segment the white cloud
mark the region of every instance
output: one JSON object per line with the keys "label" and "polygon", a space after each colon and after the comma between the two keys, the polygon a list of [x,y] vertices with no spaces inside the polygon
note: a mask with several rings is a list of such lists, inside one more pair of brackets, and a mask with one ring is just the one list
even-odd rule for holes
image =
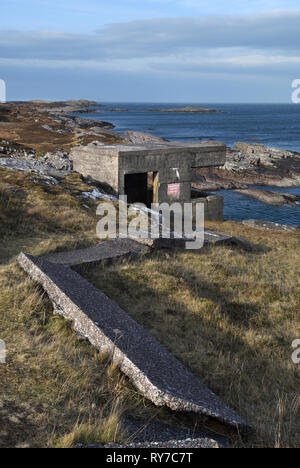
{"label": "white cloud", "polygon": [[0,32],[0,61],[1,65],[27,66],[45,68],[78,68],[135,72],[139,71],[183,73],[227,72],[238,73],[270,73],[274,70],[281,74],[288,70],[298,70],[300,61],[299,31],[300,9],[293,11],[276,11],[245,16],[215,16],[195,18],[158,19],[138,21],[109,25],[92,34],[73,34],[47,31],[31,32],[6,31]]}

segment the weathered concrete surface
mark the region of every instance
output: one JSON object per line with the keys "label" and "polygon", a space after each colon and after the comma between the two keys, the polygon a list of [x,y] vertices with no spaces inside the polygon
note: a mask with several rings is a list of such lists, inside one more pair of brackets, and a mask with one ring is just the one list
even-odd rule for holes
{"label": "weathered concrete surface", "polygon": [[300,233],[300,228],[296,226],[290,225],[286,225],[267,221],[255,220],[251,219],[253,220],[244,220],[242,223],[245,225],[255,228],[257,228],[269,230],[286,231],[295,232],[299,231]]}
{"label": "weathered concrete surface", "polygon": [[146,420],[126,414],[121,416],[121,426],[124,430],[126,434],[126,442],[130,443],[155,442],[167,442],[171,440],[181,441],[189,439],[194,440],[213,439],[221,445],[225,446],[228,445],[228,441],[223,437],[205,433],[202,433],[194,428],[192,430],[187,428],[172,426],[158,421]]}
{"label": "weathered concrete surface", "polygon": [[[42,260],[52,263],[72,267],[76,267],[76,271],[80,271],[80,267],[85,267],[88,265],[95,265],[105,260],[114,260],[123,257],[145,254],[151,251],[151,248],[157,249],[162,248],[185,248],[186,242],[190,239],[166,239],[162,238],[158,239],[134,239],[136,238],[120,239],[118,238],[105,241],[93,247],[82,249],[55,253],[42,256]],[[236,245],[244,248],[251,246],[245,240],[208,230],[205,230],[205,244],[215,244]]]}
{"label": "weathered concrete surface", "polygon": [[197,198],[192,200],[193,206],[193,215],[195,218],[196,206],[198,204],[204,204],[204,215],[205,221],[223,221],[224,219],[223,215],[224,205],[224,197],[217,195],[209,195],[209,196]]}
{"label": "weathered concrete surface", "polygon": [[125,439],[122,445],[114,443],[106,444],[92,444],[90,445],[76,444],[75,448],[147,448],[154,447],[161,448],[177,447],[214,448],[229,448],[228,440],[223,437],[218,436],[214,434],[202,433],[198,431],[172,426],[155,421],[147,421],[127,415],[123,415],[120,421],[120,428],[125,434]]}
{"label": "weathered concrete surface", "polygon": [[236,413],[229,408],[192,374],[146,331],[123,311],[120,307],[69,267],[48,262],[40,258],[32,257],[22,253],[18,258],[19,264],[32,278],[43,286],[54,306],[55,312],[60,314],[68,320],[72,321],[74,329],[89,340],[93,346],[104,352],[110,353],[122,372],[129,377],[141,394],[158,406],[167,406],[173,410],[200,413],[218,420],[242,431],[247,431],[250,427]]}
{"label": "weathered concrete surface", "polygon": [[129,174],[158,173],[156,185],[156,203],[173,201],[174,197],[169,194],[168,185],[175,183],[180,184],[180,191],[176,199],[182,202],[190,201],[191,195],[191,184],[193,168],[200,167],[222,166],[226,159],[226,145],[216,142],[204,143],[191,143],[183,144],[166,142],[162,143],[138,145],[119,145],[96,147],[89,146],[74,148],[69,156],[73,163],[74,170],[80,173],[85,177],[90,177],[99,182],[108,184],[117,194],[125,194],[125,176]]}
{"label": "weathered concrete surface", "polygon": [[178,440],[178,439],[161,442],[147,442],[133,443],[126,445],[121,445],[112,443],[104,445],[93,445],[85,446],[79,445],[75,448],[94,449],[102,449],[100,448],[109,449],[115,448],[120,449],[131,449],[144,448],[167,449],[172,448],[185,449],[189,448],[192,449],[220,449],[229,448],[229,447],[220,443],[219,441],[208,436],[206,437],[201,437],[197,439],[186,439]]}
{"label": "weathered concrete surface", "polygon": [[89,264],[95,264],[107,259],[114,259],[125,256],[135,254],[147,253],[150,249],[145,246],[130,239],[115,239],[113,240],[108,240],[93,247],[83,249],[51,254],[49,255],[43,256],[43,260],[53,263],[68,266],[79,266]]}
{"label": "weathered concrete surface", "polygon": [[[221,245],[235,246],[248,251],[253,251],[253,245],[247,241],[245,239],[205,229],[204,234],[204,244]],[[132,240],[147,246],[156,249],[167,248],[171,248],[186,249],[186,242],[191,242],[195,239],[184,238],[178,239],[171,236],[170,238],[165,238],[161,237],[156,239],[152,239],[149,232],[149,238],[138,238],[132,237]]]}

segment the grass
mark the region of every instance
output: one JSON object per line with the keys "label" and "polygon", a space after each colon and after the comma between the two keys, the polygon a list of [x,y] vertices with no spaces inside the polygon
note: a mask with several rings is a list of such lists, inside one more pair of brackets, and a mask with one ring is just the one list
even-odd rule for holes
{"label": "grass", "polygon": [[90,186],[83,183],[79,176],[73,175],[63,180],[59,187],[43,185],[32,180],[30,176],[0,168],[0,335],[7,345],[7,364],[0,364],[1,391],[0,396],[0,447],[24,447],[69,446],[74,442],[99,441],[107,442],[124,440],[119,424],[119,418],[127,399],[133,392],[132,388],[125,385],[124,379],[112,366],[108,358],[98,353],[88,344],[77,337],[66,321],[52,314],[52,307],[44,293],[17,265],[15,259],[21,250],[35,255],[95,244],[95,202],[83,200],[91,209],[81,208],[82,200],[77,196],[83,191],[91,190]]}
{"label": "grass", "polygon": [[1,299],[0,312],[1,318],[0,335],[7,345],[7,364],[0,367],[1,389],[0,415],[1,419],[0,438],[0,446],[4,447],[65,446],[71,438],[76,442],[85,442],[79,436],[84,433],[74,432],[74,427],[79,428],[88,425],[90,439],[93,429],[98,436],[101,427],[106,430],[100,440],[104,439],[104,434],[113,435],[112,440],[120,440],[118,424],[118,413],[114,410],[117,397],[114,394],[115,383],[110,381],[109,374],[110,362],[106,361],[87,344],[78,340],[67,322],[60,318],[51,315],[51,306],[36,285],[32,282],[13,264],[5,272],[1,271]]}
{"label": "grass", "polygon": [[[96,139],[106,144],[113,144],[118,143],[122,140],[116,133],[103,131],[100,135],[96,136],[87,134],[87,132],[79,128],[75,128],[71,131],[66,133],[58,131],[65,130],[65,125],[55,122],[56,118],[44,110],[45,105],[37,102],[28,102],[14,103],[10,102],[5,104],[5,108],[0,105],[0,138],[6,139],[25,147],[33,148],[37,152],[38,156],[43,155],[48,152],[53,152],[58,150],[63,150],[68,152],[75,146],[86,145],[92,142]],[[53,106],[50,104],[46,104],[46,108]],[[49,130],[47,126],[55,130],[53,131]],[[53,103],[54,107],[60,103]]]}
{"label": "grass", "polygon": [[99,422],[94,423],[90,421],[87,423],[77,424],[72,431],[59,439],[53,441],[53,446],[56,448],[71,448],[78,444],[87,445],[111,443],[113,441],[117,441],[120,443],[126,441],[126,435],[123,431],[120,422],[121,414],[116,407],[112,406],[110,415],[106,417],[102,416]]}
{"label": "grass", "polygon": [[80,194],[93,188],[82,181],[79,175],[73,174],[60,181],[59,186],[47,186],[34,174],[25,174],[0,168],[0,339],[5,341],[7,349],[6,365],[0,364],[0,447],[69,447],[77,443],[121,442],[131,440],[121,427],[120,418],[124,412],[143,417],[146,421],[156,419],[180,425],[189,425],[190,421],[184,421],[168,410],[156,408],[142,397],[110,361],[109,357],[101,354],[75,334],[68,322],[52,313],[53,309],[47,297],[36,283],[32,281],[17,265],[16,258],[21,251],[34,255],[39,255],[95,245],[98,241],[96,237],[96,204],[93,200],[80,198]]}
{"label": "grass", "polygon": [[142,325],[219,396],[253,426],[255,432],[246,442],[238,441],[237,446],[264,447],[299,447],[300,421],[300,368],[292,362],[292,342],[300,336],[300,241],[299,234],[268,232],[250,228],[231,222],[211,226],[228,233],[242,236],[260,247],[250,253],[224,247],[204,248],[200,255],[196,253],[162,251],[151,254],[148,258],[131,262],[122,262],[106,268],[96,267],[87,273],[87,278],[121,306],[138,322]]}
{"label": "grass", "polygon": [[[157,252],[130,263],[126,262],[91,270],[89,278],[132,315],[221,397],[255,427],[256,433],[248,440],[232,437],[231,442],[239,446],[299,446],[299,367],[291,362],[291,342],[299,336],[299,238],[297,234],[266,232],[244,227],[235,222],[209,226],[242,236],[263,247],[253,254],[223,247],[202,250],[201,254],[166,251]],[[52,307],[43,291],[17,266],[16,257],[21,251],[37,255],[96,244],[96,202],[80,198],[80,193],[93,189],[74,174],[60,181],[59,187],[46,185],[34,174],[25,174],[0,168],[0,336],[7,344],[7,364],[0,364],[0,447],[69,447],[79,443],[126,441],[127,436],[120,427],[120,418],[125,410],[149,420],[154,419],[228,435],[223,427],[191,416],[177,415],[166,409],[155,408],[141,396],[110,361],[77,336],[66,321],[52,314]]]}

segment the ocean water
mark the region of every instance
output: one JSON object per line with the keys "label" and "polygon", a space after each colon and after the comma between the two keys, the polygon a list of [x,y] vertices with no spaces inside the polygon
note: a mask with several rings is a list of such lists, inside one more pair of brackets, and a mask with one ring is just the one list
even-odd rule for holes
{"label": "ocean water", "polygon": [[[224,198],[224,218],[238,221],[242,221],[248,219],[255,219],[274,222],[282,224],[300,226],[300,204],[294,207],[290,205],[278,206],[271,206],[254,199],[245,196],[235,192],[232,190],[222,190],[214,193],[221,194]],[[267,187],[257,186],[252,186],[254,188],[292,194],[300,196],[300,187],[290,188]]]}
{"label": "ocean water", "polygon": [[[163,137],[171,141],[198,141],[211,139],[222,141],[231,147],[236,141],[257,142],[265,145],[288,149],[300,152],[300,105],[292,104],[208,104],[182,103],[178,104],[168,103],[161,104],[123,103],[106,103],[96,107],[96,114],[81,114],[82,117],[92,118],[96,120],[103,120],[113,123],[117,132],[121,133],[127,130],[140,131],[146,132]],[[225,197],[225,218],[239,221],[252,218],[300,226],[300,205],[296,206],[273,207],[231,191],[219,191]],[[188,105],[196,105],[222,111],[222,113],[208,114],[178,113],[162,113],[157,110],[162,109],[184,107]],[[300,187],[283,189],[269,187],[264,189],[286,192],[300,195]],[[110,111],[117,108],[123,111],[120,112]]]}
{"label": "ocean water", "polygon": [[[213,139],[225,142],[229,146],[235,142],[255,139],[262,144],[285,148],[300,152],[300,104],[225,104],[159,104],[107,103],[99,107],[99,111],[95,114],[87,114],[88,117],[100,120],[105,120],[114,124],[118,133],[126,130],[145,131],[172,140],[183,141],[199,139]],[[197,105],[222,111],[225,113],[207,114],[148,112],[153,110],[183,107],[188,105]],[[114,108],[124,109],[124,112],[110,112]]]}

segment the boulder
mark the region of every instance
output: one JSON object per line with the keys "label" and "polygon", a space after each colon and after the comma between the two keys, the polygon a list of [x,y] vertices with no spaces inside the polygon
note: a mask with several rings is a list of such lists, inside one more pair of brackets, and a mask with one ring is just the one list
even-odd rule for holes
{"label": "boulder", "polygon": [[46,153],[46,155],[42,158],[39,159],[58,170],[68,170],[66,171],[72,170],[72,164],[68,157],[67,153],[60,151],[55,151],[57,152],[50,153]]}
{"label": "boulder", "polygon": [[280,206],[288,204],[291,205],[296,206],[298,201],[300,201],[300,196],[266,190],[250,189],[245,189],[241,190],[236,190],[236,192],[249,197],[256,199],[261,202],[275,206]]}
{"label": "boulder", "polygon": [[158,136],[142,132],[127,131],[125,132],[124,133],[124,138],[123,138],[126,143],[135,144],[161,143],[165,143],[167,140]]}

